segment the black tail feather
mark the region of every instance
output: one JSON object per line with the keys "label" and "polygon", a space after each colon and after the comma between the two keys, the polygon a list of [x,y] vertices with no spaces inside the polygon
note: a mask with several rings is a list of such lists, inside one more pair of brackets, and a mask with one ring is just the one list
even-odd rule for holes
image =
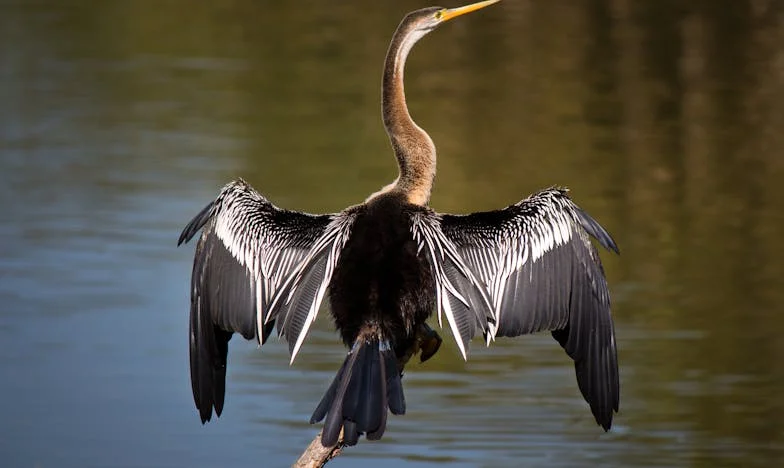
{"label": "black tail feather", "polygon": [[393,353],[390,359],[384,354],[384,363],[386,379],[388,406],[392,414],[397,415],[405,415],[406,407],[401,378],[397,360]]}
{"label": "black tail feather", "polygon": [[[379,353],[379,360],[378,365],[380,382],[382,383],[382,390],[379,394],[381,398],[381,402],[380,406],[385,409],[380,413],[380,420],[377,426],[379,430],[369,430],[366,435],[368,440],[380,440],[383,434],[387,418],[387,411],[389,398],[387,393],[391,386],[387,384],[387,376],[388,372],[386,362],[388,362],[383,353]],[[397,379],[399,380],[400,376],[396,369],[393,369]]]}
{"label": "black tail feather", "polygon": [[[379,427],[381,420],[381,413],[387,411],[386,399],[385,394],[386,385],[382,380],[382,376],[379,365],[381,352],[369,352],[368,361],[368,371],[364,373],[359,393],[360,399],[355,416],[359,426],[364,427],[369,431]],[[364,397],[364,401],[360,398]],[[382,409],[380,412],[378,408]]]}
{"label": "black tail feather", "polygon": [[351,445],[356,444],[361,434],[366,433],[369,440],[377,440],[381,438],[385,430],[388,409],[395,414],[404,414],[405,404],[400,373],[397,368],[397,360],[394,352],[386,341],[379,342],[378,337],[359,337],[347,356],[341,368],[311,417],[311,424],[320,421],[326,417],[322,434],[322,444],[327,447],[337,444],[342,428],[344,432],[344,443]]}
{"label": "black tail feather", "polygon": [[[351,446],[356,445],[359,439],[360,433],[357,429],[357,425],[354,421],[346,420],[344,422],[344,441],[346,445]],[[326,444],[323,445],[327,446]]]}
{"label": "black tail feather", "polygon": [[334,401],[338,386],[341,382],[349,361],[346,359],[337,374],[333,381],[314,412],[310,420],[310,424],[314,424],[324,419],[331,406],[332,402]]}
{"label": "black tail feather", "polygon": [[326,405],[330,408],[327,413],[325,423],[322,432],[322,445],[329,447],[337,444],[339,438],[340,430],[343,425],[343,409],[344,399],[354,368],[356,365],[358,353],[354,352],[350,352],[343,365],[344,369],[339,382],[336,377],[336,384],[335,394],[331,402]]}

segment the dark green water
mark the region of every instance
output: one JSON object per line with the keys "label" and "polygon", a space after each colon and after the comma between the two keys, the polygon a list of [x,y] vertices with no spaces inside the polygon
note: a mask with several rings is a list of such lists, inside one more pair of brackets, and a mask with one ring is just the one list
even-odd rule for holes
{"label": "dark green water", "polygon": [[[204,466],[288,466],[319,429],[306,423],[345,353],[327,321],[322,321],[290,368],[284,343],[274,342],[258,351],[253,344],[232,342],[226,410],[221,420],[201,426],[190,396],[187,354],[188,285],[193,247],[174,248],[180,229],[231,178],[242,176],[280,206],[316,212],[335,211],[361,200],[394,178],[396,169],[379,117],[380,71],[389,38],[404,12],[427,5],[414,1],[369,3],[224,1],[5,1],[0,4],[0,463],[3,467]],[[532,466],[767,467],[784,465],[784,153],[784,3],[777,1],[628,1],[546,2],[508,0],[447,25],[415,47],[406,71],[411,112],[439,147],[439,172],[432,205],[440,211],[462,212],[502,207],[545,185],[569,185],[574,199],[613,232],[623,255],[603,255],[613,297],[621,366],[621,411],[610,434],[599,430],[578,393],[571,363],[548,335],[503,341],[489,350],[476,343],[466,364],[450,343],[432,362],[410,367],[405,379],[408,415],[391,418],[384,440],[351,448],[333,466]]]}

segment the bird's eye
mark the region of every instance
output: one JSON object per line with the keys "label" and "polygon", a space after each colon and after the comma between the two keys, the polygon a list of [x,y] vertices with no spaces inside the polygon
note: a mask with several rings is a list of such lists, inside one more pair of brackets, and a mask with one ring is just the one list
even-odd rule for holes
{"label": "bird's eye", "polygon": [[436,18],[434,19],[440,20],[442,18],[444,10],[440,10],[436,12],[434,16]]}

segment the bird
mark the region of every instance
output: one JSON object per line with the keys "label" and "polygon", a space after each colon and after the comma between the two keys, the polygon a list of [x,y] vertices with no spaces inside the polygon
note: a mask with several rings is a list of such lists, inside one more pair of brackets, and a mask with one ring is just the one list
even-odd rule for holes
{"label": "bird", "polygon": [[326,296],[335,327],[347,349],[345,359],[312,415],[311,424],[324,421],[320,439],[323,446],[355,445],[363,434],[367,440],[379,440],[386,430],[388,414],[401,415],[407,411],[402,382],[404,364],[417,351],[424,362],[438,351],[442,338],[426,323],[434,314],[442,327],[451,331],[462,358],[467,359],[471,339],[481,334],[488,346],[498,338],[548,331],[574,362],[578,387],[599,426],[608,431],[619,408],[618,361],[608,285],[598,251],[591,238],[607,249],[619,253],[616,243],[602,226],[572,201],[566,188],[544,189],[502,209],[459,215],[434,212],[428,205],[436,170],[436,148],[428,133],[414,122],[407,108],[403,79],[406,58],[416,42],[442,24],[500,1],[487,0],[456,8],[430,7],[407,14],[394,33],[384,62],[382,86],[382,120],[399,168],[398,178],[360,203],[333,214],[310,214],[277,207],[242,179],[232,181],[181,231],[178,247],[202,231],[195,252],[192,272],[189,335],[190,372],[194,401],[203,424],[222,413],[225,397],[228,342],[235,332],[263,346],[274,331],[287,342],[293,364]]}

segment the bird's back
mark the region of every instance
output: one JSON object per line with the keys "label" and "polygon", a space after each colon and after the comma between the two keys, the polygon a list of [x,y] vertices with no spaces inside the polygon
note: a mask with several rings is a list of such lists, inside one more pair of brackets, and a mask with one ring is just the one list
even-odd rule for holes
{"label": "bird's back", "polygon": [[411,230],[411,212],[423,209],[407,203],[402,196],[394,194],[384,194],[370,200],[360,208],[349,238],[342,252],[330,285],[330,303],[333,316],[345,343],[350,346],[366,325],[376,323],[397,350],[401,349],[413,337],[412,330],[427,319],[433,310],[435,294],[431,268],[424,255],[419,254]]}

